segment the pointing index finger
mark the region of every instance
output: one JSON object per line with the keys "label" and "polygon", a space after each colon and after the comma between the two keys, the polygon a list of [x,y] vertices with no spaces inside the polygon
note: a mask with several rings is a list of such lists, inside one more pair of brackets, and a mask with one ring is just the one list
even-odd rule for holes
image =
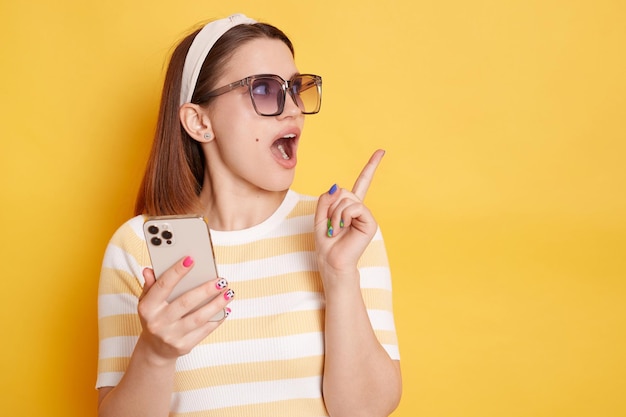
{"label": "pointing index finger", "polygon": [[354,184],[352,191],[361,201],[363,201],[371,183],[373,179],[376,170],[385,153],[384,150],[379,149],[373,153],[368,162],[363,169]]}

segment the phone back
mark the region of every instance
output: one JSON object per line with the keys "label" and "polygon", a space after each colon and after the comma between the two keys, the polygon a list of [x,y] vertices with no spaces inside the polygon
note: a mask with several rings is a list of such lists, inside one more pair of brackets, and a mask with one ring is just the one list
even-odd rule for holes
{"label": "phone back", "polygon": [[210,280],[217,278],[217,274],[208,225],[202,216],[163,216],[161,217],[152,217],[145,221],[143,228],[153,269],[157,279],[168,269],[186,256],[192,256],[195,265],[177,285],[167,301],[172,301],[180,295]]}

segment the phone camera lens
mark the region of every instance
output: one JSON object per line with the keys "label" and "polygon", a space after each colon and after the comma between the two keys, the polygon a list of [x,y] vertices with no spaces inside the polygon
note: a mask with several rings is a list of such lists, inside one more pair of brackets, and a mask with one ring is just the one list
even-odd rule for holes
{"label": "phone camera lens", "polygon": [[173,236],[171,232],[167,230],[164,230],[161,235],[164,238],[162,239],[170,240],[172,237]]}
{"label": "phone camera lens", "polygon": [[161,245],[162,241],[161,239],[157,237],[153,237],[152,239],[151,237],[151,243],[156,246],[157,246]]}
{"label": "phone camera lens", "polygon": [[149,233],[153,234],[157,234],[159,232],[159,228],[157,226],[151,225],[148,229]]}

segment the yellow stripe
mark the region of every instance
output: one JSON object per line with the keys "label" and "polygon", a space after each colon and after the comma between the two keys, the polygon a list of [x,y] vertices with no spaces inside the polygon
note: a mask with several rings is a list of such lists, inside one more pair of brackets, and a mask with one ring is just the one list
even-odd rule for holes
{"label": "yellow stripe", "polygon": [[391,292],[385,289],[379,289],[365,288],[361,290],[364,301],[368,309],[381,310],[392,312],[392,299]]}
{"label": "yellow stripe", "polygon": [[[213,342],[221,342],[241,340],[252,338],[278,337],[318,331],[323,328],[323,321],[324,313],[320,310],[312,311],[299,311],[263,317],[239,319],[229,319],[206,339],[204,343]],[[122,314],[100,318],[99,322],[100,338],[123,336],[138,336],[142,330],[137,314]],[[392,302],[389,291],[377,289],[362,289],[364,299],[369,308],[387,311],[392,311]],[[242,284],[238,284],[238,294],[243,293],[257,294],[260,290],[248,287],[243,291],[239,290]],[[311,278],[311,285],[316,285],[316,291],[321,292],[321,283]],[[276,294],[276,289],[262,289],[269,295]],[[257,285],[262,287],[262,283],[250,282],[251,286]]]}
{"label": "yellow stripe", "polygon": [[134,230],[129,223],[125,223],[122,227],[120,227],[112,237],[110,241],[110,244],[117,246],[135,258],[142,266],[149,257],[144,239],[136,234]]}
{"label": "yellow stripe", "polygon": [[[272,316],[242,319],[228,319],[200,343],[202,344],[232,342],[261,338],[283,337],[293,335],[319,332],[323,327],[324,313],[321,309],[314,311],[301,311]],[[99,326],[100,340],[112,337],[133,336],[139,336],[142,330],[138,316],[134,314],[125,314],[106,317],[99,320]],[[377,331],[382,335],[389,334],[395,336],[395,332]],[[385,340],[390,343],[394,341],[385,336]]]}
{"label": "yellow stripe", "polygon": [[107,268],[102,268],[100,280],[99,291],[99,295],[110,294],[131,294],[138,297],[141,293],[142,289],[136,277],[128,272],[122,270]]}
{"label": "yellow stripe", "polygon": [[[202,369],[176,372],[176,391],[198,389],[207,386],[213,386],[225,383],[239,383],[274,380],[278,379],[307,377],[321,375],[323,371],[323,356],[304,358],[285,361],[275,361],[256,363],[235,364],[211,367],[209,371]],[[130,362],[130,357],[116,357],[98,360],[98,373],[113,372],[125,372]],[[395,333],[390,331],[375,331],[375,335],[381,344],[397,345],[397,338]],[[205,380],[206,374],[215,375],[219,383],[209,383]],[[284,369],[289,370],[285,374]]]}
{"label": "yellow stripe", "polygon": [[235,264],[268,258],[298,252],[315,251],[315,246],[312,232],[299,235],[295,235],[265,239],[250,243],[233,246],[215,246],[214,251],[217,263],[222,264]]}
{"label": "yellow stripe", "polygon": [[398,345],[397,335],[394,331],[382,330],[375,330],[374,332],[377,339],[381,344],[394,345]]}
{"label": "yellow stripe", "polygon": [[237,319],[229,318],[206,338],[202,343],[218,343],[278,337],[283,337],[292,335],[308,333],[316,333],[324,330],[324,312],[320,310],[314,311],[301,311],[286,313],[278,315],[254,318]]}
{"label": "yellow stripe", "polygon": [[250,363],[230,364],[177,372],[174,390],[177,392],[224,385],[270,381],[288,379],[304,378],[322,375],[323,371],[323,356],[318,356],[288,360],[281,360]]}
{"label": "yellow stripe", "polygon": [[316,198],[311,200],[300,200],[286,218],[290,219],[298,217],[305,216],[313,215],[315,212],[317,204]]}
{"label": "yellow stripe", "polygon": [[359,268],[368,267],[388,266],[388,261],[385,246],[383,240],[375,240],[370,243],[364,252],[359,261],[357,265]]}
{"label": "yellow stripe", "polygon": [[137,314],[124,314],[120,315],[109,316],[99,319],[98,323],[99,333],[99,339],[102,340],[109,337],[130,336],[138,336],[141,332],[142,328]]}
{"label": "yellow stripe", "polygon": [[237,295],[237,299],[249,299],[263,297],[267,297],[294,292],[301,292],[306,291],[318,293],[323,293],[323,287],[321,279],[318,272],[314,271],[302,271],[298,272],[273,276],[262,279],[237,282],[231,286]]}
{"label": "yellow stripe", "polygon": [[130,357],[117,357],[115,358],[100,359],[98,363],[98,373],[113,372],[125,372],[127,368],[130,361]]}
{"label": "yellow stripe", "polygon": [[322,398],[317,399],[300,399],[266,403],[222,408],[215,410],[181,413],[173,413],[169,415],[172,417],[245,417],[249,416],[254,417],[277,416],[308,417],[328,416]]}

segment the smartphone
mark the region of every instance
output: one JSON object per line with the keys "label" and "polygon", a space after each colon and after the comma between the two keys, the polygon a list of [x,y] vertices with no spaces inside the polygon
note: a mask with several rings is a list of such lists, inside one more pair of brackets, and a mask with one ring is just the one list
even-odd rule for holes
{"label": "smartphone", "polygon": [[[195,263],[187,274],[174,288],[167,301],[171,302],[182,294],[208,281],[218,278],[208,224],[202,216],[196,215],[182,216],[167,216],[149,217],[144,221],[143,229],[153,270],[157,279],[168,269],[186,256],[191,256]],[[210,320],[218,321],[225,317],[223,311]],[[190,311],[191,313],[212,300],[207,300]]]}

